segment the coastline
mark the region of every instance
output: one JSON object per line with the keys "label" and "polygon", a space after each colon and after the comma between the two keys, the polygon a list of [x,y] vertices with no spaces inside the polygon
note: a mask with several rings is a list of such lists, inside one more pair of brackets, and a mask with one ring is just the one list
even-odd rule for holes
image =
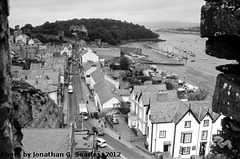
{"label": "coastline", "polygon": [[[211,100],[214,91],[216,78],[216,74],[212,72],[207,69],[202,69],[201,66],[192,66],[187,63],[183,66],[179,65],[158,65],[156,64],[157,67],[162,70],[166,70],[170,73],[174,73],[178,74],[179,78],[184,81],[193,85],[196,86],[203,88],[209,92],[208,98],[205,99],[207,100]],[[154,60],[159,62],[166,63],[170,62],[175,63],[176,61],[161,54],[151,49],[144,47],[144,46],[147,42],[134,43],[129,43],[122,46],[130,47],[141,48],[143,54],[148,55],[150,60]]]}
{"label": "coastline", "polygon": [[167,41],[162,39],[156,38],[148,38],[146,39],[134,39],[121,41],[120,44],[117,45],[123,45],[136,42],[162,42]]}

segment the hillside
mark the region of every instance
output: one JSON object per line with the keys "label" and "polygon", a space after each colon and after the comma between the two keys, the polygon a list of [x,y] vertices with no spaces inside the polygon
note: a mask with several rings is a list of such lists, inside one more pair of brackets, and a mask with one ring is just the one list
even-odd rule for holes
{"label": "hillside", "polygon": [[75,32],[73,35],[73,32],[69,30],[71,26],[79,26],[83,25],[87,28],[88,32],[88,36],[87,40],[92,41],[96,39],[100,39],[104,42],[114,45],[118,44],[122,41],[135,39],[137,40],[139,39],[158,38],[158,34],[152,32],[151,30],[137,24],[129,23],[124,21],[109,19],[71,19],[73,20],[62,21],[58,21],[50,23],[51,22],[47,22],[40,26],[33,27],[29,24],[26,24],[23,28],[23,29],[30,26],[31,32],[34,34],[45,34],[58,35],[58,31],[64,31],[64,36],[67,37],[71,38],[72,37],[76,37],[76,33],[79,38],[86,36],[81,32]]}

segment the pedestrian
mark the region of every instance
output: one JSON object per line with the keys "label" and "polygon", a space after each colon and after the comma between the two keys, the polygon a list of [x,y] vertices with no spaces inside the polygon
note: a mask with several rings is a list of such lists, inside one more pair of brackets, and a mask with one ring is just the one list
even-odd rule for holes
{"label": "pedestrian", "polygon": [[119,134],[119,140],[121,140],[121,134]]}

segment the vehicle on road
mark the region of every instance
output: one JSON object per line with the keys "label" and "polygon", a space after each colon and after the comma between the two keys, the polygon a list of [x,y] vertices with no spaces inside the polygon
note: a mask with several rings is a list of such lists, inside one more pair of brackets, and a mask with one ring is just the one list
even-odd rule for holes
{"label": "vehicle on road", "polygon": [[104,130],[101,128],[92,127],[92,131],[95,133],[96,133],[97,136],[104,136],[106,134],[102,131]]}
{"label": "vehicle on road", "polygon": [[78,75],[78,71],[75,71],[75,75]]}
{"label": "vehicle on road", "polygon": [[114,117],[111,117],[110,119],[113,124],[119,124],[118,118]]}
{"label": "vehicle on road", "polygon": [[88,118],[88,110],[86,104],[87,103],[79,103],[78,115],[79,114],[84,116],[84,120],[87,120]]}
{"label": "vehicle on road", "polygon": [[68,93],[71,94],[73,93],[73,87],[74,86],[70,85],[68,87]]}
{"label": "vehicle on road", "polygon": [[101,138],[97,138],[96,142],[97,140],[97,145],[101,148],[108,146],[107,145],[106,141],[105,140]]}

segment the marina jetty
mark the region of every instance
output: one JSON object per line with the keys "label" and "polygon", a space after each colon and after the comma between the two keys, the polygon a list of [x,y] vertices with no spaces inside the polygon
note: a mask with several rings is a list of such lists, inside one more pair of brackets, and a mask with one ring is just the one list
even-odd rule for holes
{"label": "marina jetty", "polygon": [[169,62],[149,62],[145,61],[147,62],[143,61],[140,63],[147,64],[159,65],[163,65],[176,66],[184,66],[185,64],[181,62],[177,63]]}

